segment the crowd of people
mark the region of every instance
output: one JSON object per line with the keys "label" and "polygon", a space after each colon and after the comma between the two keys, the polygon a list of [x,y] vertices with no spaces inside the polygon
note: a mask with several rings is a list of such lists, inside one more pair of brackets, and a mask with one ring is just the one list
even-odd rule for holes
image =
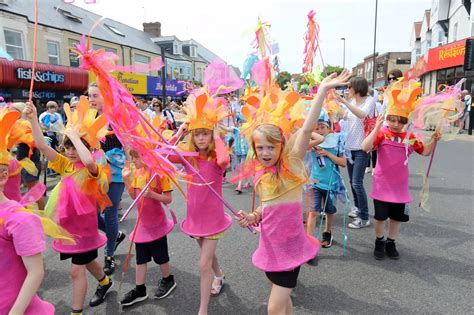
{"label": "crowd of people", "polygon": [[[329,248],[333,242],[332,228],[337,209],[337,195],[345,196],[345,206],[350,205],[348,228],[359,229],[371,226],[366,188],[364,184],[365,173],[373,176],[370,196],[374,203],[374,259],[400,259],[396,246],[401,223],[409,221],[408,205],[412,200],[408,190],[408,166],[405,162],[412,152],[428,157],[441,136],[438,130],[425,142],[406,129],[414,102],[421,93],[417,86],[403,83],[401,71],[389,72],[387,90],[412,95],[408,100],[371,90],[363,77],[351,77],[346,70],[339,75],[331,74],[320,83],[316,94],[303,102],[299,93],[287,90],[272,93],[275,107],[264,107],[269,101],[258,94],[246,93],[241,97],[232,94],[219,103],[205,91],[191,95],[183,105],[170,101],[165,107],[160,100],[138,101],[136,106],[151,123],[158,121],[160,130],[170,130],[170,143],[178,143],[178,147],[187,154],[184,158],[174,155],[167,156],[171,163],[182,165],[188,181],[186,215],[180,225],[182,231],[196,240],[199,247],[200,297],[199,314],[207,314],[210,296],[219,296],[225,281],[225,274],[216,255],[218,243],[232,223],[232,217],[225,212],[221,186],[229,178],[235,186],[235,193],[241,195],[249,188],[261,202],[249,211],[240,211],[235,218],[242,227],[260,230],[259,245],[252,258],[254,265],[265,273],[272,285],[268,303],[268,314],[291,314],[293,309],[290,293],[297,283],[300,267],[317,256],[320,247]],[[119,228],[119,208],[124,192],[139,200],[137,206],[139,214],[129,240],[135,244],[136,270],[135,287],[120,298],[122,306],[126,307],[148,299],[146,283],[147,265],[153,260],[159,266],[162,278],[153,295],[155,299],[164,299],[177,287],[171,268],[167,237],[178,221],[167,205],[173,202],[173,178],[163,174],[155,176],[142,151],[121,142],[104,117],[104,99],[98,84],[90,84],[87,97],[75,98],[63,109],[65,117],[59,114],[57,102],[48,102],[46,111],[39,116],[33,103],[15,103],[0,109],[0,247],[2,251],[0,266],[9,266],[9,277],[0,279],[0,285],[10,288],[0,298],[0,314],[54,314],[54,306],[35,295],[45,274],[41,254],[45,249],[44,233],[55,238],[52,245],[62,261],[69,260],[72,285],[71,314],[83,314],[88,284],[86,270],[97,280],[97,288],[89,304],[92,308],[103,303],[112,286],[116,267],[114,252],[127,236]],[[28,210],[20,191],[20,182],[34,194],[41,168],[40,151],[48,161],[47,167],[62,177],[46,202],[37,198],[36,210]],[[320,240],[314,238],[318,217],[326,219]],[[339,168],[347,168],[349,182],[345,185]],[[98,250],[105,246],[104,264],[98,259]],[[307,105],[304,114],[291,108],[303,104]],[[16,127],[22,135],[31,135],[28,139],[13,135]],[[313,202],[304,209],[304,194]],[[349,201],[346,186],[350,186],[353,200]],[[27,160],[35,166],[36,172],[27,167]],[[147,146],[151,152],[157,146],[150,142]],[[367,129],[367,119],[372,119],[372,127]],[[348,93],[339,94],[341,87]]]}

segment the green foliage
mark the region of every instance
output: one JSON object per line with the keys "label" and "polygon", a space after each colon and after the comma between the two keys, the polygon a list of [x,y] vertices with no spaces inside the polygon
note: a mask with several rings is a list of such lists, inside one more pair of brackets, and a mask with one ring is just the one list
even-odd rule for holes
{"label": "green foliage", "polygon": [[287,85],[291,80],[291,75],[289,72],[285,71],[281,72],[280,72],[276,80],[279,85],[281,89],[285,89],[287,86]]}

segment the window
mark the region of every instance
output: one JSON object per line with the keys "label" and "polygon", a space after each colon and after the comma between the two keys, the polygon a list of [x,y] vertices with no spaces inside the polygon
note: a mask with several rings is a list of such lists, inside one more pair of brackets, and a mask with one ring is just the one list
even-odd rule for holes
{"label": "window", "polygon": [[116,28],[115,27],[108,24],[104,24],[107,28],[117,35],[124,37],[126,37],[124,36],[126,35],[121,32]]}
{"label": "window", "polygon": [[59,43],[57,42],[48,40],[47,43],[48,55],[49,59],[49,63],[54,65],[58,65],[60,64],[59,49]]}
{"label": "window", "polygon": [[190,46],[190,56],[193,57],[197,57],[196,48],[195,46]]}
{"label": "window", "polygon": [[144,64],[148,65],[150,62],[150,57],[138,54],[135,54],[135,63],[140,64]]}
{"label": "window", "polygon": [[4,32],[5,40],[6,52],[15,59],[19,59],[21,60],[25,59],[24,56],[22,33],[20,32],[5,29]]}
{"label": "window", "polygon": [[[79,55],[76,53],[70,50],[69,51],[69,62],[71,67],[79,67],[80,65],[79,59]],[[79,44],[78,40],[70,39],[68,40],[69,46],[70,47],[75,47],[75,45]]]}
{"label": "window", "polygon": [[59,8],[55,7],[56,10],[63,14],[63,16],[70,20],[71,20],[77,23],[82,23],[82,17],[75,15],[69,11]]}
{"label": "window", "polygon": [[107,52],[111,52],[117,54],[117,50],[113,48],[110,48],[106,47],[96,44],[94,44],[93,47],[94,50],[104,49]]}
{"label": "window", "polygon": [[438,33],[437,46],[440,46],[444,44],[444,32],[443,30],[439,30]]}
{"label": "window", "polygon": [[456,22],[453,27],[453,36],[452,41],[453,41],[457,40],[458,26],[458,22]]}

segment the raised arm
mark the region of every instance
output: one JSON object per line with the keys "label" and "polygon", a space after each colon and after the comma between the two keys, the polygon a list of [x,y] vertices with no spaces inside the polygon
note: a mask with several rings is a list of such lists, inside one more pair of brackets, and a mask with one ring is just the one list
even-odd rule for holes
{"label": "raised arm", "polygon": [[68,127],[66,130],[66,136],[70,139],[74,146],[79,157],[82,162],[88,169],[91,174],[95,176],[98,174],[98,167],[92,156],[92,155],[88,148],[83,143],[77,130],[73,127]]}
{"label": "raised arm", "polygon": [[380,114],[377,118],[376,124],[374,128],[370,133],[363,141],[361,147],[362,150],[367,152],[373,149],[373,144],[375,140],[376,136],[383,124],[384,119],[384,115]]}
{"label": "raised arm", "polygon": [[365,118],[367,114],[362,110],[356,106],[352,104],[347,100],[336,93],[336,99],[341,103],[345,105],[349,111],[350,111],[357,117],[361,119]]}
{"label": "raised arm", "polygon": [[298,158],[303,159],[304,155],[307,150],[311,135],[318,120],[323,102],[328,90],[337,87],[347,85],[350,75],[347,70],[343,70],[343,72],[338,76],[334,73],[325,78],[321,83],[316,96],[311,103],[311,108],[303,124],[296,137],[295,144],[290,153],[290,155]]}
{"label": "raised arm", "polygon": [[32,127],[32,131],[33,137],[35,141],[36,146],[45,156],[49,161],[54,161],[58,153],[52,148],[48,146],[44,139],[43,133],[39,124],[36,107],[30,103],[27,103],[23,112],[27,120],[31,123]]}

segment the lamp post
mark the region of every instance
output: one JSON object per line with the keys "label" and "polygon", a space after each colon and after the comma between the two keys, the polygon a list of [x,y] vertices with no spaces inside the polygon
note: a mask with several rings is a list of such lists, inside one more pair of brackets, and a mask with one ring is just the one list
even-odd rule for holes
{"label": "lamp post", "polygon": [[378,0],[376,0],[375,3],[375,18],[374,37],[373,56],[373,67],[372,76],[373,74],[372,81],[372,88],[376,87],[375,86],[375,82],[376,66],[376,40],[377,22],[378,3]]}
{"label": "lamp post", "polygon": [[165,57],[166,47],[162,45],[160,46],[163,64],[163,67],[161,72],[162,86],[162,102],[163,106],[166,106],[166,73],[167,69],[166,64],[166,55]]}
{"label": "lamp post", "polygon": [[345,48],[346,44],[345,46],[346,39],[344,37],[340,39],[343,41],[343,69],[345,69]]}

